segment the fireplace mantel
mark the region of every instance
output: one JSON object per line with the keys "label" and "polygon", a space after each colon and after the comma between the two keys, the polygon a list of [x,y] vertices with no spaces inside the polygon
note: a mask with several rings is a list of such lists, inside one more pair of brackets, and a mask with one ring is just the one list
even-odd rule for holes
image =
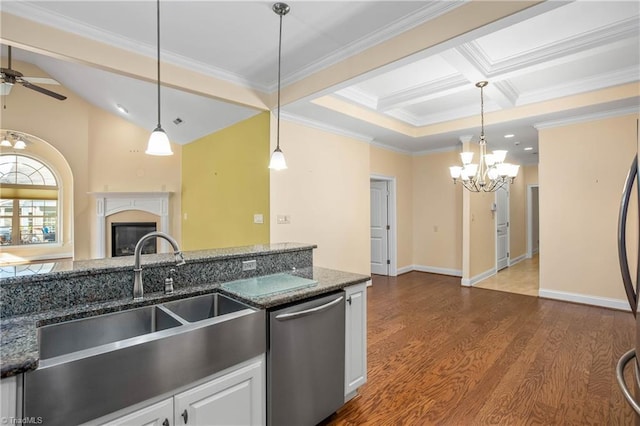
{"label": "fireplace mantel", "polygon": [[[106,218],[111,215],[125,211],[138,210],[154,214],[160,217],[160,221],[158,230],[162,232],[169,233],[169,198],[172,192],[90,192],[96,199],[96,224],[97,234],[95,252],[98,258],[104,258],[106,250]],[[158,252],[167,252],[167,246],[163,239]]]}

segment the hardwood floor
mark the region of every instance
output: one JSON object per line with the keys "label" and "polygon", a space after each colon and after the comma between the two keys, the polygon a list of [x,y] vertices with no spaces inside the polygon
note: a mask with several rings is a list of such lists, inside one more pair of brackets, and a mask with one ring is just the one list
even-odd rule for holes
{"label": "hardwood floor", "polygon": [[[326,421],[324,425],[517,425],[532,424],[555,425],[632,425],[635,413],[624,401],[615,381],[615,365],[620,355],[633,346],[634,318],[630,313],[476,288],[460,287],[459,278],[416,272],[412,272],[396,278],[375,276],[368,293],[368,382],[359,390],[361,394]],[[631,371],[627,371],[628,380],[632,380]]]}
{"label": "hardwood floor", "polygon": [[475,285],[476,288],[482,288],[509,292],[533,296],[538,296],[539,292],[539,256],[536,255],[529,259],[525,259],[510,267],[502,270],[493,276],[486,279]]}

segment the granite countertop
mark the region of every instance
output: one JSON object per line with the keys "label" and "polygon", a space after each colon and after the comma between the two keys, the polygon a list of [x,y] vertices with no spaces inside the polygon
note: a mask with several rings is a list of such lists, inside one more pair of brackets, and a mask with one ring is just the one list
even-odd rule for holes
{"label": "granite countertop", "polygon": [[[39,353],[36,328],[39,326],[156,304],[187,297],[216,292],[222,293],[259,309],[268,309],[327,293],[370,280],[369,276],[322,268],[314,267],[298,269],[290,274],[318,281],[315,285],[282,293],[258,297],[248,297],[243,294],[222,288],[220,283],[185,287],[176,291],[171,295],[166,296],[162,293],[145,294],[144,301],[135,301],[128,299],[122,299],[106,302],[81,305],[66,309],[55,310],[4,319],[0,322],[0,377],[5,378],[38,368]],[[304,246],[297,244],[296,249]],[[269,245],[271,252],[274,245]]]}
{"label": "granite countertop", "polygon": [[[46,279],[90,275],[102,273],[110,273],[120,270],[132,270],[134,263],[134,256],[125,256],[121,257],[74,261],[68,260],[53,262],[53,266],[45,273],[2,278],[0,284],[24,283],[40,281]],[[303,250],[316,248],[317,246],[312,244],[294,243],[287,243],[261,244],[247,246],[200,250],[183,252],[184,260],[190,264],[201,262],[208,262],[225,259],[240,258]],[[145,268],[153,265],[172,264],[176,262],[173,253],[163,253],[161,254],[146,254],[142,256]],[[0,263],[0,266],[11,266],[6,264]]]}

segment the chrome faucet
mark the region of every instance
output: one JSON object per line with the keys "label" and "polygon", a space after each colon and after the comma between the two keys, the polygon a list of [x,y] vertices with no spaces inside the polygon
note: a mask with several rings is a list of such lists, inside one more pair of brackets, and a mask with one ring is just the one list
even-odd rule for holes
{"label": "chrome faucet", "polygon": [[143,297],[143,287],[142,274],[141,259],[142,249],[147,240],[158,237],[167,240],[172,245],[176,262],[176,266],[180,266],[186,263],[175,239],[163,232],[150,232],[141,238],[136,245],[134,255],[135,259],[134,272],[134,277],[133,296],[134,300],[141,300]]}

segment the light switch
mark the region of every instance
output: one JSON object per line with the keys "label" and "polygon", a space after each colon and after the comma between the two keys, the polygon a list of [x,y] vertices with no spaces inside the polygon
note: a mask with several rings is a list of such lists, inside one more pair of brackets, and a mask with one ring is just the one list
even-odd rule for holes
{"label": "light switch", "polygon": [[278,215],[277,218],[277,223],[280,224],[290,224],[290,215]]}

